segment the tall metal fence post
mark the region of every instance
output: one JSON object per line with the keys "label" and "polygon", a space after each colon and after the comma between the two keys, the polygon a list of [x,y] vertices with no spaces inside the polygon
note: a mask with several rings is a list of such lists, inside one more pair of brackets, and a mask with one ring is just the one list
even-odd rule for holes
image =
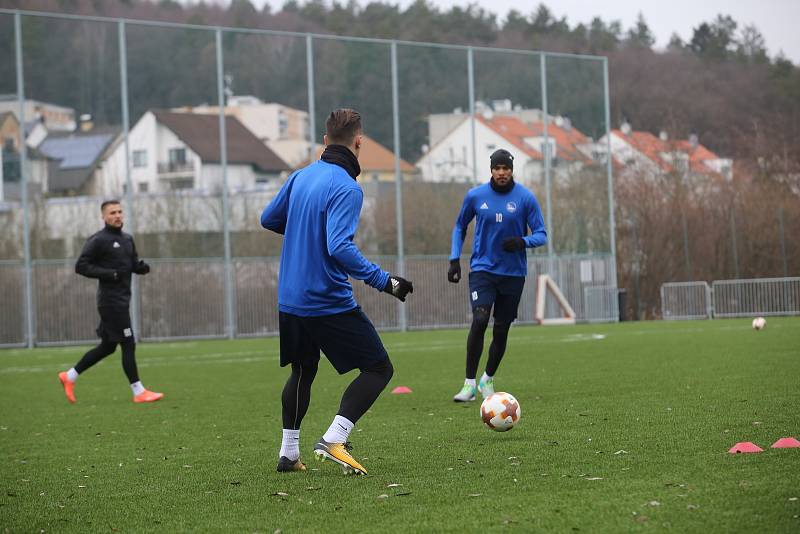
{"label": "tall metal fence post", "polygon": [[224,75],[223,62],[222,31],[220,27],[215,29],[216,40],[216,54],[217,82],[219,113],[219,126],[220,158],[222,169],[222,177],[223,185],[222,192],[223,214],[224,264],[224,291],[226,307],[226,332],[229,339],[234,338],[236,333],[236,322],[232,276],[231,251],[229,217],[230,211],[228,185],[227,160],[227,145],[225,111],[226,102],[223,84]]}
{"label": "tall metal fence post", "polygon": [[778,211],[779,227],[779,231],[781,251],[782,260],[783,276],[788,278],[788,266],[786,249],[784,228],[783,205],[780,205]]}
{"label": "tall metal fence post", "polygon": [[[125,178],[126,189],[125,194],[125,199],[130,211],[126,218],[129,232],[133,234],[136,230],[136,222],[134,204],[134,193],[131,175],[129,143],[130,124],[127,67],[126,30],[125,21],[118,20],[118,39],[120,70],[120,93],[123,129],[122,133],[124,146]],[[133,331],[140,339],[141,335],[139,330],[140,322],[140,289],[138,277],[133,276],[132,281],[131,315]]]}
{"label": "tall metal fence post", "polygon": [[686,281],[692,281],[692,277],[690,257],[689,246],[688,225],[684,207],[681,210],[681,215],[683,235],[683,241],[684,255],[686,274]]}
{"label": "tall metal fence post", "polygon": [[314,161],[316,154],[316,129],[315,106],[314,73],[313,46],[313,38],[311,34],[307,34],[306,39],[307,82],[308,104],[309,124],[309,139],[310,143],[309,152],[309,161]]}
{"label": "tall metal fence post", "polygon": [[468,47],[467,52],[468,82],[468,90],[470,121],[470,134],[472,153],[472,181],[473,185],[478,185],[477,168],[477,154],[476,137],[475,114],[475,91],[474,68],[474,51],[472,47]]}
{"label": "tall metal fence post", "polygon": [[735,217],[734,206],[732,203],[730,215],[732,246],[735,276],[736,280],[740,278],[739,264],[737,243],[736,230]]}
{"label": "tall metal fence post", "polygon": [[549,112],[547,86],[547,75],[546,54],[543,53],[539,55],[540,61],[540,78],[542,97],[542,103],[544,147],[542,151],[544,158],[546,219],[548,266],[548,273],[561,285],[561,281],[559,276],[555,271],[555,265],[554,258],[555,250],[553,237],[554,233],[552,219],[551,176],[549,130]]}
{"label": "tall metal fence post", "polygon": [[21,200],[23,211],[23,246],[25,273],[26,335],[28,348],[33,348],[35,340],[35,314],[33,294],[32,263],[30,245],[30,231],[28,193],[28,168],[26,138],[24,131],[25,119],[24,105],[25,107],[23,68],[22,30],[20,13],[15,13],[14,18],[16,71],[17,83],[17,98],[19,109],[19,121],[21,134],[20,139],[20,166]]}
{"label": "tall metal fence post", "polygon": [[614,193],[613,172],[611,148],[610,100],[609,87],[608,58],[604,57],[602,61],[603,65],[604,98],[605,110],[606,139],[607,151],[607,189],[608,197],[610,244],[612,276],[614,287],[618,287],[617,274],[615,220],[615,206]]}
{"label": "tall metal fence post", "polygon": [[[394,156],[395,186],[395,203],[397,234],[397,267],[399,276],[405,277],[404,237],[403,216],[403,178],[400,163],[401,152],[400,147],[399,98],[397,61],[397,43],[393,41],[390,48],[391,64],[392,98]],[[407,331],[407,319],[406,308],[403,303],[398,301],[398,309],[399,327],[401,331]]]}

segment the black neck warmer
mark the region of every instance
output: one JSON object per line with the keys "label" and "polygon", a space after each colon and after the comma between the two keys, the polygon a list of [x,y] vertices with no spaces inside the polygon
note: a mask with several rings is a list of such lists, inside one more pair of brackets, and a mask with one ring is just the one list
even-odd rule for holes
{"label": "black neck warmer", "polygon": [[358,160],[352,151],[348,148],[342,145],[327,145],[321,156],[321,160],[331,164],[335,164],[341,167],[355,180],[361,172],[361,169]]}
{"label": "black neck warmer", "polygon": [[515,184],[512,176],[505,186],[501,186],[496,183],[494,179],[490,179],[490,185],[492,189],[496,192],[501,193],[506,193],[512,190]]}
{"label": "black neck warmer", "polygon": [[110,232],[120,234],[122,230],[121,226],[120,228],[107,224],[105,224],[105,229]]}

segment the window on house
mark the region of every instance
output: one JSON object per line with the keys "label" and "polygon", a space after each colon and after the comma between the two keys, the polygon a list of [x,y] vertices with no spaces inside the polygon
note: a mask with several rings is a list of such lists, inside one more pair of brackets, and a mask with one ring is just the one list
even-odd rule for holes
{"label": "window on house", "polygon": [[186,152],[185,148],[174,148],[169,150],[168,157],[169,155],[169,163],[171,164],[182,165],[186,164]]}
{"label": "window on house", "polygon": [[279,134],[279,138],[284,139],[288,137],[288,133],[289,123],[288,118],[283,110],[280,110],[278,116]]}
{"label": "window on house", "polygon": [[147,166],[147,150],[134,150],[132,153],[132,164],[134,168],[139,168]]}
{"label": "window on house", "polygon": [[139,192],[144,193],[148,192],[149,188],[149,183],[147,182],[140,182],[139,185]]}

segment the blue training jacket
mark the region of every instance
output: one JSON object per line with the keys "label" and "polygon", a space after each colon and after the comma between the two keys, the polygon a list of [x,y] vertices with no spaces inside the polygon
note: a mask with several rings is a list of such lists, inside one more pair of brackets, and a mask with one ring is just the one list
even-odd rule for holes
{"label": "blue training jacket", "polygon": [[261,225],[265,228],[284,235],[279,275],[278,303],[280,311],[302,316],[315,316],[330,315],[351,310],[357,306],[348,277],[361,280],[379,290],[383,290],[390,275],[365,258],[353,242],[363,201],[363,193],[357,182],[340,166],[318,160],[291,176],[273,200],[266,206],[261,215]]}
{"label": "blue training jacket", "polygon": [[[499,193],[492,189],[489,182],[470,190],[466,195],[452,233],[451,259],[459,259],[469,224],[474,217],[476,221],[473,249],[470,264],[471,271],[483,271],[504,276],[527,276],[526,250],[507,252],[503,250],[502,243],[505,238],[513,236],[523,237],[527,248],[534,248],[544,245],[547,241],[547,234],[538,201],[532,192],[517,182],[509,192]],[[528,227],[532,233],[526,236]]]}

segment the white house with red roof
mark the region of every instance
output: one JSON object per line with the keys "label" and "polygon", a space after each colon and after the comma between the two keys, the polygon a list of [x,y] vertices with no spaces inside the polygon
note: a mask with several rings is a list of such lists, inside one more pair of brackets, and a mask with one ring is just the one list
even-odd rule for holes
{"label": "white house with red roof", "polygon": [[[564,177],[592,163],[591,158],[579,147],[592,144],[592,140],[571,125],[568,119],[554,117],[549,121],[546,138],[544,123],[538,110],[513,110],[499,113],[486,109],[475,116],[476,175],[481,183],[490,177],[489,160],[491,153],[500,148],[508,149],[515,157],[514,166],[515,179],[528,187],[544,183],[544,161],[545,143],[549,145],[553,178]],[[470,114],[450,114],[447,121],[437,120],[437,116],[432,116],[429,123],[432,145],[417,162],[423,181],[436,182],[471,182],[473,177],[472,140]]]}
{"label": "white house with red roof", "polygon": [[[732,180],[733,164],[732,159],[722,158],[701,144],[696,135],[691,135],[688,140],[671,140],[664,131],[657,136],[649,132],[636,131],[626,122],[618,129],[612,129],[610,136],[611,153],[621,175],[652,176],[674,173],[705,178],[720,178]],[[605,152],[606,140],[605,135],[597,144],[597,148]]]}

